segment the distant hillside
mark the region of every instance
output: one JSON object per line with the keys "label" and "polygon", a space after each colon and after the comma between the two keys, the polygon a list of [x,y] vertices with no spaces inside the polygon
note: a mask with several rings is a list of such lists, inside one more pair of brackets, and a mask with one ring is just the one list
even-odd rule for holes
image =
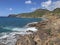
{"label": "distant hillside", "polygon": [[16,14],[11,14],[7,17],[13,17],[26,18],[33,18],[31,17],[36,18],[42,17],[42,16],[47,14],[48,12],[48,14],[52,13],[56,15],[60,15],[60,8],[56,8],[55,10],[51,11],[44,9],[38,9],[33,12],[28,13]]}

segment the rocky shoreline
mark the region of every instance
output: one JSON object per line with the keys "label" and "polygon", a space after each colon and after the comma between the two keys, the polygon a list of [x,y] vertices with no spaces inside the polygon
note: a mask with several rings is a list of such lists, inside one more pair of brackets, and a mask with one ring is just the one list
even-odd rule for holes
{"label": "rocky shoreline", "polygon": [[[60,18],[57,17],[57,16],[51,16],[51,17],[48,17],[46,16],[45,18],[47,18],[48,20],[45,20],[37,23],[35,24],[31,24],[29,26],[31,26],[31,27],[36,27],[38,29],[36,32],[30,31],[30,32],[32,32],[32,34],[28,34],[28,35],[27,34],[23,36],[21,35],[19,37],[15,45],[60,45]],[[29,32],[29,31],[28,32]]]}
{"label": "rocky shoreline", "polygon": [[[32,27],[36,27],[37,29],[37,31],[33,31],[31,30],[25,31],[30,34],[25,34],[23,35],[19,34],[15,35],[16,37],[14,38],[17,38],[17,41],[13,44],[18,45],[60,45],[60,18],[58,16],[50,15],[46,15],[42,17],[46,19],[44,20],[39,22],[33,23],[29,23],[29,25],[27,26]],[[0,43],[0,45],[6,45],[6,44]],[[7,44],[8,45],[10,43]],[[32,29],[32,28],[31,27],[31,29]],[[6,41],[6,40],[5,39],[5,41]],[[13,41],[13,40],[12,39],[12,41]],[[10,44],[10,45],[11,45],[12,44]]]}

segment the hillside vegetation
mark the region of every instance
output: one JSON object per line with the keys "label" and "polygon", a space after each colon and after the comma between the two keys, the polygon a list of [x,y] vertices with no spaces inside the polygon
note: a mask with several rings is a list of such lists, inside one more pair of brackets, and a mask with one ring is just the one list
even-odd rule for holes
{"label": "hillside vegetation", "polygon": [[42,17],[42,16],[47,14],[51,14],[55,15],[60,16],[60,8],[58,8],[54,9],[53,11],[51,11],[44,9],[38,9],[33,12],[28,13],[16,14],[11,14],[7,17],[12,17],[25,18],[37,18]]}

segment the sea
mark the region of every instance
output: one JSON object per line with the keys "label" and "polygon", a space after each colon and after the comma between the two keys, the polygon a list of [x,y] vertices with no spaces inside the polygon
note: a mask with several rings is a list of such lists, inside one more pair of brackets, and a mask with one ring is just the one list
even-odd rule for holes
{"label": "sea", "polygon": [[15,44],[17,40],[16,35],[19,34],[23,35],[26,34],[30,34],[30,33],[25,32],[29,30],[36,31],[37,30],[36,27],[29,27],[28,24],[35,23],[39,22],[43,20],[42,18],[18,18],[6,17],[0,17],[0,44],[11,45],[15,45]]}

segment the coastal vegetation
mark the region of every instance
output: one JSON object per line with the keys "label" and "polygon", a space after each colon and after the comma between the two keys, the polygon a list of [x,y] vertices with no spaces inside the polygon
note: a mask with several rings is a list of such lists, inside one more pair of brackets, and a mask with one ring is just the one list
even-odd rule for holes
{"label": "coastal vegetation", "polygon": [[24,18],[39,18],[43,16],[48,14],[48,15],[52,13],[54,15],[60,16],[60,8],[57,8],[52,11],[50,11],[46,9],[38,9],[32,12],[19,14],[11,14],[7,17],[11,17]]}

